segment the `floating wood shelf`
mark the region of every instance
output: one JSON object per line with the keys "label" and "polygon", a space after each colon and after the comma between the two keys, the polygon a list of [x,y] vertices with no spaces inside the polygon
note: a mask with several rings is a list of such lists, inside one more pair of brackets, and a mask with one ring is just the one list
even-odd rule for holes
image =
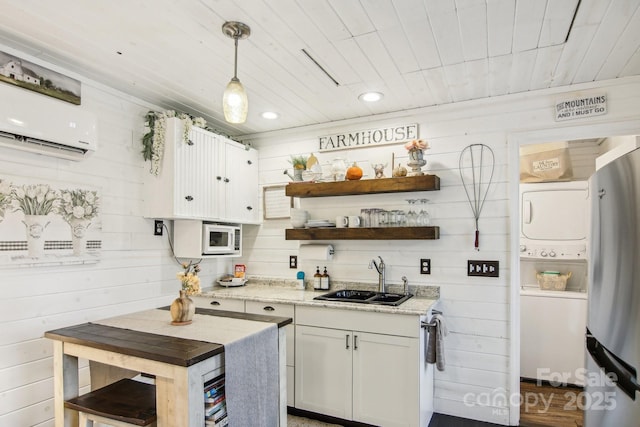
{"label": "floating wood shelf", "polygon": [[393,227],[371,228],[315,228],[293,229],[286,229],[286,240],[432,240],[439,239],[439,226],[425,226],[423,227]]}
{"label": "floating wood shelf", "polygon": [[294,182],[287,184],[285,192],[286,196],[298,197],[302,198],[307,197],[313,197],[336,196],[401,192],[424,191],[432,191],[440,189],[440,180],[438,176],[434,175],[424,175],[420,176],[358,180],[352,181],[320,182],[315,183],[311,182]]}

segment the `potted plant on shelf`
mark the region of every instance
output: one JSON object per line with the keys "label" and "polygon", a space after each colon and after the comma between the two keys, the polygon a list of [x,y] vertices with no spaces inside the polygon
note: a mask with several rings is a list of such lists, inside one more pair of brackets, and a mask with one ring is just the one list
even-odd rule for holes
{"label": "potted plant on shelf", "polygon": [[303,177],[302,173],[306,170],[306,168],[308,157],[302,156],[290,156],[289,163],[293,166],[294,174],[293,176],[289,174],[287,170],[284,171],[284,174],[288,175],[293,181],[303,181]]}
{"label": "potted plant on shelf", "polygon": [[407,176],[419,176],[424,174],[421,170],[422,166],[426,165],[426,160],[424,160],[424,150],[429,149],[429,144],[421,139],[416,139],[418,140],[413,140],[405,144],[404,147],[408,150],[409,158],[407,165],[411,167],[411,171],[407,172]]}

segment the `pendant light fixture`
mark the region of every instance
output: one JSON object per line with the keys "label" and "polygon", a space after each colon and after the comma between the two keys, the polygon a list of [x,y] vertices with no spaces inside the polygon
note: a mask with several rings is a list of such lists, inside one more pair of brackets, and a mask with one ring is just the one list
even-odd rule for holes
{"label": "pendant light fixture", "polygon": [[248,110],[248,100],[246,92],[244,88],[237,77],[237,62],[238,40],[248,38],[250,34],[250,27],[243,23],[234,21],[224,22],[222,29],[223,33],[227,36],[234,39],[235,45],[234,70],[234,76],[228,84],[223,95],[223,108],[225,120],[230,123],[245,123]]}

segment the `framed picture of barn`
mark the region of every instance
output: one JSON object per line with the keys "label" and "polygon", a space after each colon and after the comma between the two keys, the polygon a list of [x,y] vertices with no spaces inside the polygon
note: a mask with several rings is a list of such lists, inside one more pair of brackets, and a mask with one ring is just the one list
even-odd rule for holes
{"label": "framed picture of barn", "polygon": [[0,82],[24,88],[74,104],[81,105],[81,82],[77,80],[2,51],[0,51]]}

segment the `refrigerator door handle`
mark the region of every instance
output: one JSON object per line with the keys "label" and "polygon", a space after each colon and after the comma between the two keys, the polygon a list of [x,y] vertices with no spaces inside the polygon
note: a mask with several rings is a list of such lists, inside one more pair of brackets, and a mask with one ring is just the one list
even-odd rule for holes
{"label": "refrigerator door handle", "polygon": [[598,366],[602,368],[607,376],[623,391],[633,400],[636,401],[636,391],[640,391],[640,386],[636,377],[636,369],[623,361],[610,352],[587,330],[586,339],[586,346],[588,351],[591,355]]}

